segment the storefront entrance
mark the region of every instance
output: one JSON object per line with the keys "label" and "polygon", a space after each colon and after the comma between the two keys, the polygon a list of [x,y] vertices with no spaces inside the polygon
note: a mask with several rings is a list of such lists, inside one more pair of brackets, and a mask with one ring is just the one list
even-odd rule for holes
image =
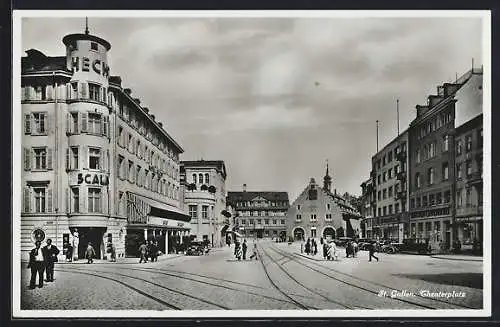
{"label": "storefront entrance", "polygon": [[323,232],[323,237],[327,240],[331,240],[335,238],[335,230],[331,227],[326,227]]}
{"label": "storefront entrance", "polygon": [[296,241],[300,241],[304,239],[304,235],[305,233],[303,229],[299,227],[295,229],[294,228],[293,235],[294,233],[294,238]]}
{"label": "storefront entrance", "polygon": [[[107,228],[105,227],[78,227],[77,230],[79,238],[78,253],[78,257],[81,259],[85,258],[85,252],[89,243],[91,244],[94,249],[95,253],[95,259],[102,259],[104,250],[103,238]],[[73,234],[75,228],[71,228]]]}

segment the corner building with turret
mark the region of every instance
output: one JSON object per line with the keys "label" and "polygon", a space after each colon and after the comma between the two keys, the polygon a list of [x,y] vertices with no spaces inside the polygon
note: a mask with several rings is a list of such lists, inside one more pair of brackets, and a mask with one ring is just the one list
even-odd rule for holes
{"label": "corner building with turret", "polygon": [[87,32],[83,34],[71,34],[64,37],[63,42],[66,47],[66,56],[50,57],[35,49],[26,51],[27,56],[21,58],[21,80],[23,171],[21,178],[22,195],[21,224],[21,252],[25,260],[36,239],[45,242],[49,237],[64,255],[69,244],[77,244],[75,253],[81,258],[88,243],[93,245],[98,259],[109,258],[111,244],[115,248],[117,257],[136,254],[139,243],[147,239],[156,239],[162,252],[170,252],[189,235],[190,217],[182,210],[179,175],[179,156],[184,150],[164,129],[162,125],[148,109],[140,105],[140,100],[132,97],[131,89],[123,88],[120,76],[111,76],[107,58],[111,45],[105,40]]}

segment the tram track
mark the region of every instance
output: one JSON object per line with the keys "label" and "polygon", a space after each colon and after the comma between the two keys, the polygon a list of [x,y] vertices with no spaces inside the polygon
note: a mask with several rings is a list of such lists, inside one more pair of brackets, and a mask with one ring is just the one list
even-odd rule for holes
{"label": "tram track", "polygon": [[[270,261],[276,266],[291,280],[302,288],[315,295],[321,298],[321,300],[326,302],[335,304],[345,309],[351,309],[349,310],[358,309],[370,309],[362,306],[350,306],[329,297],[307,286],[289,273],[287,270],[282,267],[282,263],[279,263],[279,260],[274,259],[262,246],[261,250],[264,255],[269,258]],[[271,280],[270,276],[267,277]],[[318,307],[313,309],[319,309]],[[261,261],[265,267],[264,263]]]}
{"label": "tram track", "polygon": [[[233,287],[200,280],[183,276],[176,275],[172,272],[168,270],[153,268],[127,268],[127,270],[139,271],[146,272],[154,274],[159,274],[167,276],[191,281],[196,282],[200,284],[229,290],[251,295],[276,301],[280,302],[291,303],[291,301],[263,294],[258,293],[251,291],[237,288]],[[201,277],[203,275],[196,275],[202,278],[210,278],[205,276]],[[230,281],[225,281],[226,282],[232,282]],[[261,289],[266,289],[265,287]],[[300,296],[299,294],[295,296]]]}
{"label": "tram track", "polygon": [[114,276],[118,276],[135,280],[158,287],[161,289],[166,290],[179,296],[179,295],[194,300],[216,307],[219,309],[230,310],[230,308],[222,305],[199,297],[156,283],[140,277],[132,276],[111,271],[107,271],[84,268],[85,269],[79,269],[78,271],[65,269],[57,269],[57,271],[65,272],[70,273],[76,273],[89,275],[97,277],[103,278],[114,281],[145,296],[158,302],[168,306],[173,309],[179,310],[183,310],[182,308],[178,307],[167,302],[162,300],[155,296],[145,292],[133,286],[127,284],[121,280],[107,276],[100,275],[95,273],[108,274]]}
{"label": "tram track", "polygon": [[[326,267],[317,263],[312,261],[308,261],[308,265],[304,263],[305,259],[277,248],[273,246],[269,247],[277,253],[288,258],[292,261],[300,265],[318,273],[324,276],[347,285],[373,294],[380,294],[377,290],[370,289],[366,287],[356,284],[356,281],[380,287],[386,289],[392,289],[392,287],[376,282],[371,281],[339,271],[330,267]],[[415,297],[427,301],[433,301],[456,307],[459,309],[475,309],[475,308],[434,298],[424,297],[415,292]],[[424,304],[397,297],[390,297],[391,300],[402,302],[423,308],[436,310],[436,307],[429,304]],[[334,276],[312,267],[309,264],[313,265],[334,273],[344,276],[355,281],[349,281],[335,276]]]}
{"label": "tram track", "polygon": [[117,283],[135,292],[144,296],[149,299],[161,304],[171,309],[178,310],[182,310],[181,308],[163,300],[155,296],[141,290],[135,287],[129,285],[117,279],[104,276],[92,273],[80,271],[75,271],[58,269],[57,271],[73,274],[78,274],[96,277],[112,281]]}

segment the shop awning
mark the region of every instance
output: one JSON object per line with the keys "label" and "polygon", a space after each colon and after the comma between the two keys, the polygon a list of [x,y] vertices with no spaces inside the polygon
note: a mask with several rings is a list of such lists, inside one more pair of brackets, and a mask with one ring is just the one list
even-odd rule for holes
{"label": "shop awning", "polygon": [[188,222],[192,219],[188,214],[184,212],[180,209],[170,205],[157,201],[153,199],[129,192],[129,200],[135,207],[142,208],[142,213],[146,216],[151,216],[168,219],[177,220],[184,222]]}

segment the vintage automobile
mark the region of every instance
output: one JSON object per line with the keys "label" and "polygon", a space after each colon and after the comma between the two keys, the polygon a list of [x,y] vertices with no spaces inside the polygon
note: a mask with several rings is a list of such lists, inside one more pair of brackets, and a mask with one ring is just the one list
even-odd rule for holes
{"label": "vintage automobile", "polygon": [[427,240],[421,239],[410,238],[408,239],[404,239],[402,244],[399,246],[399,250],[403,252],[406,252],[422,254],[428,254],[430,251],[430,246]]}
{"label": "vintage automobile", "polygon": [[334,239],[335,244],[340,247],[345,247],[349,241],[352,241],[353,239],[349,237],[341,237],[335,240]]}
{"label": "vintage automobile", "polygon": [[202,255],[205,253],[205,246],[204,242],[200,241],[192,241],[188,247],[187,246],[186,255],[194,256],[193,255],[197,256]]}

